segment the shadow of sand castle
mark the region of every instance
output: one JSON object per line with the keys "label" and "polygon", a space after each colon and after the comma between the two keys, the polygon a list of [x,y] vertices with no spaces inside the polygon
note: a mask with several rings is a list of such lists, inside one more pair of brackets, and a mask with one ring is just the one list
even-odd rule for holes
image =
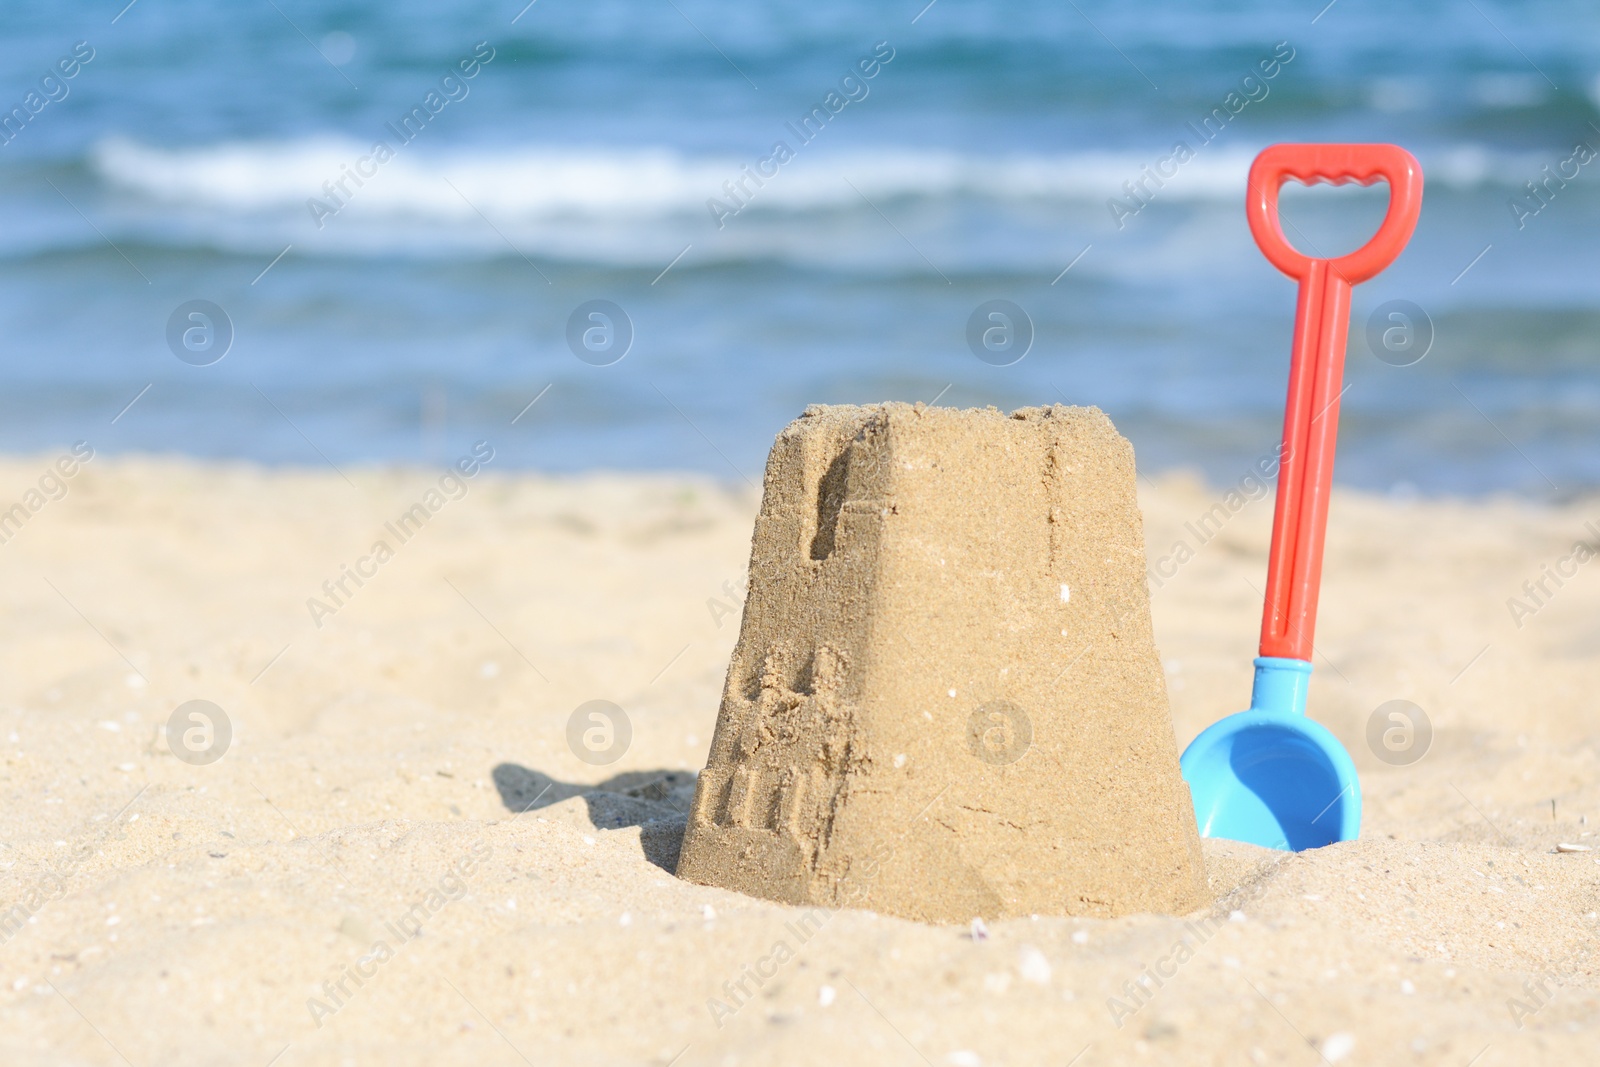
{"label": "shadow of sand castle", "polygon": [[513,763],[501,763],[492,770],[492,778],[506,809],[514,814],[537,811],[580,797],[586,806],[588,822],[595,828],[609,831],[638,825],[643,853],[647,861],[674,874],[697,775],[680,769],[625,772],[594,785],[563,782],[541,772]]}

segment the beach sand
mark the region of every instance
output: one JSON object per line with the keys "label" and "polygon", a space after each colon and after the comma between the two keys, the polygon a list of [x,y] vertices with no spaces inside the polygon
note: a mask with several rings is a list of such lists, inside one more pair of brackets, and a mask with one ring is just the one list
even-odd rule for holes
{"label": "beach sand", "polygon": [[[760,1064],[1322,1063],[1495,1065],[1586,1062],[1595,1046],[1600,853],[1555,848],[1600,842],[1600,772],[1594,697],[1600,686],[1600,564],[1588,564],[1517,620],[1506,601],[1569,555],[1600,503],[1422,502],[1335,493],[1310,708],[1349,746],[1364,779],[1362,840],[1298,855],[1206,842],[1213,905],[1191,916],[1012,920],[978,928],[927,925],[860,912],[812,913],[678,880],[671,873],[736,633],[757,490],[680,477],[476,475],[403,542],[385,527],[439,488],[437,472],[290,470],[95,457],[0,546],[0,753],[0,1061],[13,1065]],[[1213,514],[1221,532],[1188,528],[1226,494],[1181,475],[1140,480],[1150,558],[1160,562],[1183,540],[1194,557],[1152,582],[1154,620],[1179,744],[1247,700],[1271,510],[1270,496]],[[1380,761],[1366,741],[1373,709],[1395,698],[1416,702],[1433,724],[1431,748],[1410,766]],[[177,706],[213,700],[233,726],[226,754],[206,766],[175,759],[162,729]],[[580,761],[566,741],[573,709],[600,698],[625,709],[632,742],[609,766]],[[53,455],[0,461],[0,513],[46,475]],[[332,602],[342,564],[371,574]]]}

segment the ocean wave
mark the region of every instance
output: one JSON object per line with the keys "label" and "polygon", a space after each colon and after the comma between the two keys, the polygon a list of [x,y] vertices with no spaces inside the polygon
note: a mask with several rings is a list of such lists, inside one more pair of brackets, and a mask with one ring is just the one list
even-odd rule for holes
{"label": "ocean wave", "polygon": [[[346,205],[363,213],[455,220],[482,212],[505,219],[645,218],[708,213],[707,201],[759,211],[807,212],[861,207],[861,197],[877,200],[977,198],[999,201],[1105,202],[1170,153],[1113,151],[983,157],[911,148],[808,154],[804,147],[773,176],[750,177],[762,156],[692,156],[671,148],[608,149],[548,146],[432,152],[398,143],[392,160],[378,164],[368,144],[325,137],[285,142],[237,142],[172,150],[115,138],[99,143],[90,154],[91,168],[103,181],[158,201],[249,212],[306,211],[312,201],[337,212]],[[1489,186],[1517,187],[1540,174],[1543,156],[1497,153],[1469,143],[1420,153],[1430,183],[1463,190]],[[1159,191],[1162,200],[1236,200],[1255,151],[1252,147],[1200,148]]]}
{"label": "ocean wave", "polygon": [[[157,148],[122,139],[100,142],[91,153],[91,169],[106,182],[162,201],[252,211],[305,207],[309,199],[333,206],[341,199],[368,212],[451,219],[471,216],[475,208],[502,217],[529,219],[706,214],[708,199],[736,208],[747,199],[752,210],[809,211],[857,207],[862,195],[875,199],[976,197],[1000,200],[1099,200],[1116,193],[1157,157],[1108,152],[981,158],[909,148],[853,153],[795,151],[795,157],[767,177],[749,176],[768,152],[739,157],[691,156],[671,148],[603,149],[576,147],[532,147],[504,150],[472,149],[432,152],[401,145],[388,162],[377,163],[370,146],[331,137],[279,143],[240,142],[180,149]],[[1171,183],[1174,199],[1235,195],[1251,156],[1248,152],[1229,151],[1200,156],[1184,168],[1184,181]],[[359,186],[349,174],[360,160],[367,176]]]}
{"label": "ocean wave", "polygon": [[[97,143],[67,182],[87,180],[103,190],[96,223],[112,240],[141,247],[273,256],[292,242],[298,256],[483,260],[509,256],[655,270],[694,245],[681,268],[766,263],[887,275],[1055,271],[1088,243],[1115,230],[1107,206],[1171,152],[1093,151],[985,156],[909,147],[849,151],[804,147],[758,186],[747,174],[763,157],[693,153],[666,147],[609,148],[533,145],[502,149],[391,143],[393,158],[377,163],[370,144],[326,136],[276,142],[242,141],[168,149],[117,137]],[[1462,143],[1419,152],[1432,192],[1514,193],[1560,159],[1516,155]],[[1248,167],[1260,145],[1204,145],[1154,195],[1158,214],[1180,204],[1201,212],[1237,212]],[[1195,243],[1192,229],[1152,226],[1141,217],[1138,240],[1094,257],[1079,275],[1148,276],[1154,261],[1177,271],[1224,252],[1210,239]],[[94,238],[66,208],[3,210],[15,223],[0,234],[0,258],[15,259],[62,249],[95,248]],[[1234,254],[1255,255],[1242,237]]]}

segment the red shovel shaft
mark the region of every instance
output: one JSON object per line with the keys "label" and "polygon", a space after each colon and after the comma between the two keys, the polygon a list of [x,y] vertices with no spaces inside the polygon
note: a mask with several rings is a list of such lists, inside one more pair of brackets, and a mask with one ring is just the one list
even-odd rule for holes
{"label": "red shovel shaft", "polygon": [[1300,283],[1295,332],[1295,357],[1292,361],[1259,655],[1309,660],[1317,608],[1347,334],[1351,285],[1330,271],[1328,261],[1315,261]]}
{"label": "red shovel shaft", "polygon": [[[1246,213],[1256,241],[1271,263],[1300,284],[1259,655],[1310,661],[1312,649],[1332,477],[1352,286],[1375,276],[1396,258],[1412,234],[1420,211],[1422,188],[1421,168],[1409,153],[1394,145],[1283,145],[1266,148],[1251,165]],[[1382,177],[1390,186],[1390,206],[1378,233],[1359,250],[1338,259],[1313,259],[1296,252],[1281,232],[1277,200],[1283,182],[1291,178],[1310,184],[1317,182],[1371,184]]]}

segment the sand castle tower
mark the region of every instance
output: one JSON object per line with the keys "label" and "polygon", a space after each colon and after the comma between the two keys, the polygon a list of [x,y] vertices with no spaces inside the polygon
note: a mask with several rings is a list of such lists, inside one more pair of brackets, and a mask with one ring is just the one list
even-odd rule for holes
{"label": "sand castle tower", "polygon": [[779,435],[770,456],[753,540],[750,589],[709,758],[697,788],[678,867],[680,877],[790,903],[860,907],[925,921],[961,922],[1034,913],[1109,915],[1145,910],[1183,912],[1201,904],[1204,880],[1193,808],[1180,772],[1162,671],[1152,638],[1132,448],[1099,409],[1055,407],[1004,413],[888,404],[866,407],[812,407]]}

